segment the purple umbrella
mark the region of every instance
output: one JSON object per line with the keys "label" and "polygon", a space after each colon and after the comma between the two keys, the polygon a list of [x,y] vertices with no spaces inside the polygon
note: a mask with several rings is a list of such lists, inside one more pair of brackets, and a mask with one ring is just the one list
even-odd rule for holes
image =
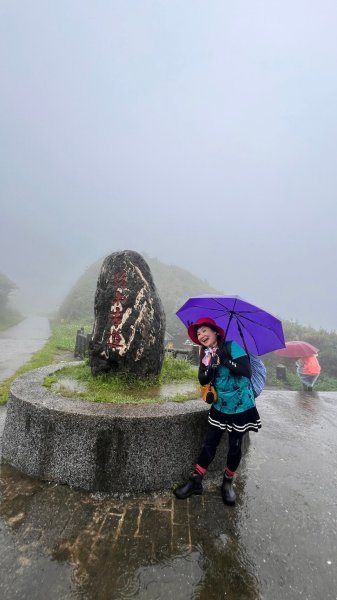
{"label": "purple umbrella", "polygon": [[286,346],[281,321],[271,314],[258,307],[251,304],[238,296],[220,296],[202,295],[189,298],[176,314],[183,323],[187,327],[203,317],[211,317],[214,321],[225,330],[225,340],[235,340],[248,351],[259,356]]}

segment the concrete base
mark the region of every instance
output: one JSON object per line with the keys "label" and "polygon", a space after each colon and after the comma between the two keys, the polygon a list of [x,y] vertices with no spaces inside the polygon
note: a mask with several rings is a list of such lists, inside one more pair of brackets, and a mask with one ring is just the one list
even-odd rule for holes
{"label": "concrete base", "polygon": [[[208,406],[201,400],[194,400],[181,403],[171,402],[155,405],[117,405],[99,404],[71,399],[56,395],[42,385],[44,378],[66,366],[62,363],[34,370],[16,379],[12,385],[3,436],[2,461],[15,467],[27,475],[88,490],[113,493],[158,491],[169,489],[173,483],[182,481],[192,469],[201,448],[207,425]],[[219,475],[225,464],[227,449],[227,435],[224,435],[215,458],[209,470],[210,475]],[[246,434],[243,444],[243,452],[247,448],[250,435]]]}

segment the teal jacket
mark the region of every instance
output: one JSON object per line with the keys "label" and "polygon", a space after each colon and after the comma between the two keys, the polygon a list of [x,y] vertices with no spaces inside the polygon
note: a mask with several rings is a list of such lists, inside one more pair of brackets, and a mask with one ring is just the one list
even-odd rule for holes
{"label": "teal jacket", "polygon": [[[214,384],[217,392],[218,400],[213,405],[218,411],[231,414],[240,413],[255,407],[255,399],[251,381],[248,377],[235,375],[224,365],[220,364],[216,369]],[[247,355],[243,348],[234,341],[225,343],[226,348],[234,361],[239,358]]]}

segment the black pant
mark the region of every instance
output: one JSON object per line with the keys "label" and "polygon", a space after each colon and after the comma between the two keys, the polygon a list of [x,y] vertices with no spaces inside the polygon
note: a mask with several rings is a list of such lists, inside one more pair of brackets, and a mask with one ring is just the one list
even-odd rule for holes
{"label": "black pant", "polygon": [[[205,469],[210,465],[215,456],[217,447],[224,432],[220,429],[211,425],[208,425],[205,440],[200,454],[196,464],[198,464]],[[244,434],[233,431],[228,433],[229,439],[229,447],[227,455],[227,465],[228,469],[234,472],[239,466],[241,458],[241,448],[242,438]]]}

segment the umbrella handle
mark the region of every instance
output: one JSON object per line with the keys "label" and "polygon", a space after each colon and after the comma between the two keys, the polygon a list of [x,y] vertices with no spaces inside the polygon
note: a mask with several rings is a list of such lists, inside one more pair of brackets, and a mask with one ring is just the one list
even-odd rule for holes
{"label": "umbrella handle", "polygon": [[244,346],[246,352],[248,356],[249,354],[245,340],[243,334],[239,321],[237,321],[238,330]]}

